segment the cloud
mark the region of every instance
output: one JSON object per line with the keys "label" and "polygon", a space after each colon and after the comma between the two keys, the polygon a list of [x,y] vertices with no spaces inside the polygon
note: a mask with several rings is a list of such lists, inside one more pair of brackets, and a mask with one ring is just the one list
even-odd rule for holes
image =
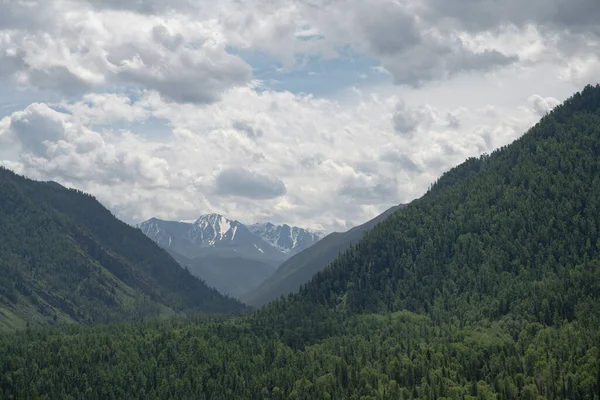
{"label": "cloud", "polygon": [[558,100],[552,97],[544,98],[537,94],[532,96],[528,100],[529,104],[533,110],[538,116],[542,117],[548,113],[553,109],[561,103]]}
{"label": "cloud", "polygon": [[[419,197],[442,172],[471,156],[490,151],[517,138],[544,113],[583,84],[596,80],[599,71],[600,33],[596,0],[477,1],[317,0],[224,0],[219,2],[179,0],[0,1],[0,86],[18,106],[0,110],[0,161],[34,178],[55,180],[91,192],[129,223],[155,216],[174,219],[192,219],[200,213],[217,212],[249,222],[265,219],[341,231],[368,219],[392,205]],[[276,69],[282,82],[310,70],[339,67],[353,76],[368,75],[353,87],[326,98],[269,89],[269,83],[259,81],[264,70]],[[371,70],[381,72],[374,87]]]}
{"label": "cloud", "polygon": [[56,142],[65,138],[65,129],[63,117],[57,112],[51,109],[45,104],[34,103],[21,112],[16,112],[11,116],[9,128],[25,149],[38,156],[42,156],[46,153],[49,143]]}
{"label": "cloud", "polygon": [[[374,4],[360,0],[302,1],[272,0],[226,0],[218,2],[179,0],[172,1],[140,0],[33,1],[0,2],[0,75],[8,76],[20,84],[70,95],[105,89],[112,86],[125,86],[159,91],[164,98],[172,101],[202,104],[214,102],[228,89],[249,84],[252,79],[252,67],[237,54],[241,51],[273,57],[287,69],[301,68],[311,59],[347,59],[357,55],[369,57],[381,63],[380,69],[388,72],[396,84],[411,87],[420,87],[470,73],[486,73],[554,58],[566,65],[573,58],[597,53],[600,13],[596,0],[535,0],[527,2],[512,0],[500,4],[494,1],[426,0],[417,2],[381,0]],[[571,75],[587,79],[594,76],[580,63],[569,69]]]}
{"label": "cloud", "polygon": [[172,0],[167,2],[159,0],[88,0],[91,5],[100,10],[104,10],[108,9],[113,10],[123,10],[145,14],[165,14],[177,10],[182,11],[189,10],[193,10],[191,2],[187,0]]}
{"label": "cloud", "polygon": [[15,112],[3,122],[4,128],[21,146],[20,160],[22,168],[36,176],[61,178],[79,185],[85,185],[93,182],[105,185],[121,183],[135,184],[142,183],[148,187],[169,186],[167,166],[163,159],[148,154],[149,145],[144,152],[144,145],[140,139],[130,134],[119,136],[98,133],[85,126],[72,115],[54,110],[46,104],[34,103],[22,111]]}
{"label": "cloud", "polygon": [[396,167],[412,175],[418,172],[422,172],[422,168],[413,161],[408,155],[404,154],[400,151],[388,150],[381,154],[379,160],[385,162],[393,164]]}
{"label": "cloud", "polygon": [[579,31],[589,31],[589,27],[597,27],[600,19],[600,9],[596,0],[533,0],[525,3],[518,0],[508,0],[500,3],[490,0],[471,2],[466,2],[458,0],[427,0],[428,15],[433,19],[438,19],[444,17],[460,22],[462,28],[479,31],[492,29],[505,24],[511,24],[522,26],[533,23],[552,28],[558,28]]}
{"label": "cloud", "polygon": [[[59,106],[36,103],[1,120],[0,139],[11,136],[22,148],[10,165],[18,165],[18,171],[37,179],[52,180],[93,193],[123,219],[133,223],[155,216],[170,219],[192,219],[201,213],[218,212],[246,222],[270,220],[329,230],[344,230],[375,216],[376,212],[417,197],[444,171],[471,156],[490,151],[513,140],[538,118],[525,96],[520,107],[509,109],[496,106],[496,113],[490,114],[487,108],[436,107],[430,104],[414,104],[403,101],[394,95],[378,95],[356,92],[342,102],[286,92],[256,91],[248,87],[227,91],[220,101],[207,105],[181,104],[166,101],[157,93],[149,92],[138,98],[102,93],[89,94],[74,102],[61,102]],[[393,127],[399,106],[415,117],[412,135],[399,135]],[[154,137],[144,135],[146,123],[154,119],[164,120],[169,128],[166,136]],[[114,129],[109,125],[132,121],[132,131]],[[448,115],[456,115],[460,125],[448,123]]]}
{"label": "cloud", "polygon": [[197,22],[184,15],[176,14],[171,18],[108,9],[95,11],[83,2],[39,2],[39,9],[18,1],[13,8],[10,2],[1,2],[0,13],[6,12],[17,21],[4,25],[0,24],[0,75],[9,76],[19,84],[68,95],[81,94],[97,88],[113,85],[129,86],[158,91],[167,99],[179,102],[206,103],[216,101],[223,91],[235,86],[248,84],[252,75],[251,67],[239,57],[228,52],[226,42],[218,37],[209,25],[211,21]]}
{"label": "cloud", "polygon": [[355,179],[345,180],[337,191],[337,195],[350,198],[355,204],[362,205],[371,205],[374,201],[383,202],[387,202],[393,204],[398,202],[397,182],[393,180],[382,180],[380,181],[376,178],[363,175],[359,175]]}
{"label": "cloud", "polygon": [[3,148],[13,144],[14,140],[13,134],[10,129],[10,125],[11,119],[8,117],[4,117],[6,118],[0,119],[0,144]]}
{"label": "cloud", "polygon": [[246,197],[252,199],[272,199],[284,195],[287,190],[286,186],[281,180],[265,175],[253,172],[243,168],[230,168],[222,171],[216,176],[214,185],[216,193],[220,195]]}
{"label": "cloud", "polygon": [[389,0],[379,1],[376,6],[370,3],[358,0],[336,0],[317,6],[305,6],[301,10],[323,35],[327,41],[338,46],[348,43],[359,53],[366,54],[380,61],[384,69],[391,74],[395,83],[412,87],[420,87],[432,81],[444,80],[461,73],[475,71],[489,71],[519,62],[519,56],[511,52],[505,53],[496,48],[475,49],[468,45],[468,34],[443,23],[443,17],[428,13],[427,3],[419,5],[415,2],[401,2]]}
{"label": "cloud", "polygon": [[61,105],[64,109],[69,111],[76,119],[85,124],[98,125],[104,125],[113,123],[126,122],[132,123],[148,119],[150,115],[150,111],[138,103],[132,104],[131,99],[127,96],[122,94],[108,93],[91,93],[83,96],[79,101],[72,103],[65,102]]}
{"label": "cloud", "polygon": [[407,135],[411,135],[419,125],[418,117],[414,111],[407,108],[404,103],[400,103],[394,116],[393,119],[394,128],[397,133]]}

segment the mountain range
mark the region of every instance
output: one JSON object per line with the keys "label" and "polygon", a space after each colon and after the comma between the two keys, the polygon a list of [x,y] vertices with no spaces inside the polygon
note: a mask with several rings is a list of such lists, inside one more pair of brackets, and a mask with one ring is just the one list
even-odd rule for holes
{"label": "mountain range", "polygon": [[280,264],[291,256],[317,242],[320,238],[319,234],[300,228],[287,225],[275,225],[268,223],[247,226],[238,221],[229,219],[219,214],[201,215],[194,223],[168,221],[152,218],[140,224],[141,231],[160,246],[166,249],[182,266],[186,267],[195,275],[202,279],[209,285],[228,295],[238,297],[255,287],[275,271]]}
{"label": "mountain range", "polygon": [[194,311],[213,313],[240,311],[245,308],[236,301],[224,297],[180,267],[167,252],[160,248],[138,230],[118,220],[93,197],[76,190],[67,189],[54,182],[35,182],[0,167],[0,328],[14,329],[19,327],[65,323],[87,324],[172,315]]}
{"label": "mountain range", "polygon": [[319,233],[294,226],[290,226],[286,224],[282,225],[274,225],[270,223],[258,223],[247,227],[251,232],[260,237],[269,244],[285,254],[292,255],[296,254],[318,242],[321,238],[321,234]]}
{"label": "mountain range", "polygon": [[[101,398],[291,399],[508,399],[598,399],[600,382],[600,85],[587,87],[556,108],[515,142],[479,157],[473,157],[442,175],[422,197],[386,216],[293,294],[278,299],[249,315],[225,318],[190,317],[88,327],[64,326],[57,329],[24,329],[0,336],[0,398]],[[72,308],[92,316],[121,309],[127,294],[146,293],[152,303],[173,310],[198,309],[240,312],[236,302],[210,291],[133,228],[125,228],[96,202],[64,189],[2,173],[0,181],[0,261],[3,316],[23,315],[23,307],[53,307],[78,317]],[[127,285],[105,287],[106,280]]]}

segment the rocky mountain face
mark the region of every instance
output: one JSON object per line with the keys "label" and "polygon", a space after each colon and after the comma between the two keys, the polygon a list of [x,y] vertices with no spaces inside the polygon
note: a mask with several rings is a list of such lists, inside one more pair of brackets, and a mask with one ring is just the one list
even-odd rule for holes
{"label": "rocky mountain face", "polygon": [[266,242],[286,254],[293,255],[298,253],[311,246],[321,239],[321,234],[305,229],[294,226],[290,226],[286,224],[280,225],[275,225],[271,223],[260,223],[249,226],[250,231],[261,238]]}
{"label": "rocky mountain face", "polygon": [[319,234],[300,228],[287,225],[278,226],[269,223],[247,226],[238,221],[229,219],[219,214],[209,214],[201,216],[193,223],[160,220],[154,217],[140,224],[141,231],[160,246],[166,249],[182,266],[186,267],[195,275],[202,279],[209,285],[216,288],[222,293],[238,297],[253,289],[273,273],[278,266],[290,257],[316,243],[320,238]]}
{"label": "rocky mountain face", "polygon": [[232,220],[218,214],[208,214],[200,216],[194,223],[167,221],[154,218],[144,222],[139,226],[143,233],[162,247],[175,251],[189,258],[201,256],[218,254],[224,257],[242,257],[260,260],[276,265],[287,258],[285,254],[265,241],[260,237],[251,232],[246,226],[238,221]]}

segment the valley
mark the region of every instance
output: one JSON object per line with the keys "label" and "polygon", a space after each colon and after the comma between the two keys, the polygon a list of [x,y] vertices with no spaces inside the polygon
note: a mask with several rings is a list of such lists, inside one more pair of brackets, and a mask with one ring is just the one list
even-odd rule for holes
{"label": "valley", "polygon": [[[151,219],[137,229],[121,222],[89,195],[50,183],[32,181],[4,169],[0,171],[0,269],[2,276],[0,291],[0,398],[153,399],[597,399],[600,392],[600,96],[600,86],[587,86],[551,111],[517,140],[490,153],[470,158],[441,175],[422,196],[344,234],[332,234],[303,249],[273,239],[268,228],[247,226],[215,214],[202,217],[192,224]],[[252,269],[223,263],[234,251],[255,262],[255,271],[267,264],[276,272],[253,293],[254,310],[216,291],[192,275],[208,277],[223,286],[232,282],[219,272],[229,268],[251,287]]]}

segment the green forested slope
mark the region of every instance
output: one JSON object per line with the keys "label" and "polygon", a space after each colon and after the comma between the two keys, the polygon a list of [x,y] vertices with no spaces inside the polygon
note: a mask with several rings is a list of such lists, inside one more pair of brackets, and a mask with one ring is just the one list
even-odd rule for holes
{"label": "green forested slope", "polygon": [[37,330],[0,338],[0,394],[9,399],[34,395],[44,398],[71,398],[326,399],[600,399],[600,214],[600,87],[588,87],[547,116],[520,140],[489,155],[468,161],[444,175],[426,195],[382,223],[301,289],[300,293],[275,302],[253,315],[224,321],[194,320],[58,330]]}
{"label": "green forested slope", "polygon": [[360,241],[366,232],[404,206],[400,205],[391,208],[375,218],[344,233],[332,233],[308,248],[297,254],[280,265],[278,269],[255,289],[239,297],[242,301],[252,306],[260,307],[282,296],[296,292],[315,275],[327,267],[341,253]]}
{"label": "green forested slope", "polygon": [[221,312],[241,310],[239,303],[221,296],[185,271],[163,250],[159,248],[139,231],[118,220],[92,197],[73,190],[68,190],[57,184],[31,181],[0,168],[0,328],[9,329],[34,325],[56,324],[62,322],[93,323],[171,314],[186,310]]}

